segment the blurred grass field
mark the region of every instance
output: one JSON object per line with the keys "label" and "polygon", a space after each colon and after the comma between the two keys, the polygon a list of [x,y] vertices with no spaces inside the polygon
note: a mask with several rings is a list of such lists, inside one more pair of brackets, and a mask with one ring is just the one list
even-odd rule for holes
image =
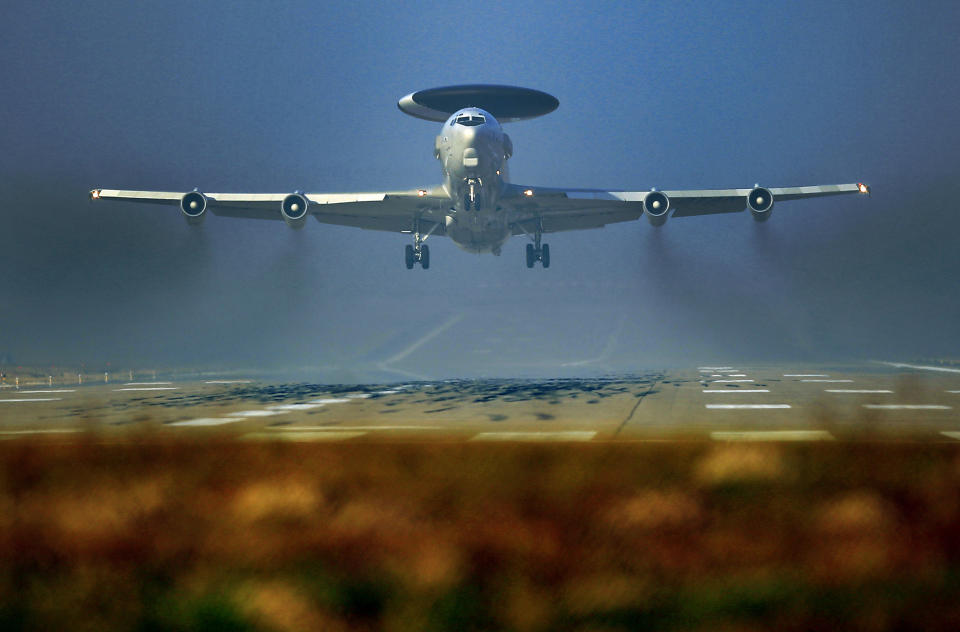
{"label": "blurred grass field", "polygon": [[103,439],[92,434],[70,440],[0,442],[0,629],[5,630],[663,630],[960,629],[960,450],[953,444],[869,442],[854,443],[770,444],[690,442],[536,445],[245,442],[224,436]]}

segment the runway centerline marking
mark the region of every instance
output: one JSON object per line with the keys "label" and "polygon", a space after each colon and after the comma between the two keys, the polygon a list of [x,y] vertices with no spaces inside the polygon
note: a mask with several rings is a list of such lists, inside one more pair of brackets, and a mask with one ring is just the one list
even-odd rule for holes
{"label": "runway centerline marking", "polygon": [[242,419],[238,417],[224,417],[222,418],[200,418],[166,424],[169,426],[214,426],[227,424],[242,421]]}
{"label": "runway centerline marking", "polygon": [[703,389],[702,392],[705,393],[770,393],[769,389]]}
{"label": "runway centerline marking", "polygon": [[9,399],[0,399],[0,403],[28,402],[40,402],[57,401],[61,401],[63,398],[56,397],[58,398],[31,398]]}
{"label": "runway centerline marking", "polygon": [[832,393],[862,394],[892,394],[894,391],[882,389],[825,389],[825,392]]}
{"label": "runway centerline marking", "polygon": [[864,404],[863,408],[882,410],[951,410],[952,406],[929,404]]}
{"label": "runway centerline marking", "polygon": [[485,432],[479,433],[470,439],[470,441],[589,441],[595,437],[597,433],[594,431],[551,431],[549,432]]}
{"label": "runway centerline marking", "polygon": [[783,374],[783,377],[794,377],[801,378],[805,377],[812,378],[816,377],[825,378],[830,377],[829,374]]}
{"label": "runway centerline marking", "polygon": [[178,390],[178,387],[133,387],[129,388],[125,388],[113,389],[114,392],[133,391],[161,391]]}
{"label": "runway centerline marking", "polygon": [[786,404],[707,404],[704,406],[708,409],[718,410],[721,409],[790,409],[792,405]]}
{"label": "runway centerline marking", "polygon": [[806,383],[852,383],[855,381],[851,379],[802,379],[799,381]]}
{"label": "runway centerline marking", "polygon": [[56,393],[69,393],[76,392],[75,389],[47,389],[45,390],[31,390],[17,391],[18,393],[29,394]]}
{"label": "runway centerline marking", "polygon": [[719,431],[710,433],[711,438],[717,441],[812,441],[833,440],[834,438],[829,432],[820,430],[780,430],[776,431]]}

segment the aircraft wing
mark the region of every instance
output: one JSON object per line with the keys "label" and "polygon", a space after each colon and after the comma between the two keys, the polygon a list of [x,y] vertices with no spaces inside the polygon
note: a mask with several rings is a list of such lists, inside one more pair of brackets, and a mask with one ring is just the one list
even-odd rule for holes
{"label": "aircraft wing", "polygon": [[[412,232],[418,219],[421,232],[433,230],[434,234],[445,234],[444,218],[450,206],[450,198],[441,186],[428,189],[359,193],[300,193],[308,202],[307,213],[322,223],[401,233]],[[280,220],[285,219],[281,211],[281,206],[291,193],[211,193],[95,189],[89,192],[91,200],[110,200],[167,205],[182,210],[190,218],[199,219],[206,210],[218,216]],[[202,199],[194,211],[180,207],[193,194],[201,195]]]}
{"label": "aircraft wing", "polygon": [[[537,220],[541,223],[543,233],[604,227],[608,224],[638,219],[644,212],[644,201],[651,191],[625,191],[590,189],[562,189],[509,184],[500,201],[513,210],[513,234],[518,235],[534,231]],[[741,189],[679,190],[659,191],[669,199],[669,217],[684,217],[745,211],[748,207],[747,198],[758,189],[745,188]],[[869,187],[861,183],[849,184],[767,188],[775,203],[813,197],[855,193],[868,195]]]}

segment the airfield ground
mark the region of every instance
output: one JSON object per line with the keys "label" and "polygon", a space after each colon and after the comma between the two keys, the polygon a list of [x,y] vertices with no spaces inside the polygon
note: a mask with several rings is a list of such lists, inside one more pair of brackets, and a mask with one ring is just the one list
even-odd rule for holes
{"label": "airfield ground", "polygon": [[429,382],[366,386],[278,385],[242,380],[4,389],[0,397],[0,501],[0,629],[275,630],[445,630],[456,629],[577,630],[958,629],[960,618],[960,373],[880,365],[867,367],[709,367],[594,380]]}

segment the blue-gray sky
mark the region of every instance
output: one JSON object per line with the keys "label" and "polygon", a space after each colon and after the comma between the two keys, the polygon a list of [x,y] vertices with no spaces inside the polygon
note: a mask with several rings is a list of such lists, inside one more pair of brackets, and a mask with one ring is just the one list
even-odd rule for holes
{"label": "blue-gray sky", "polygon": [[[607,359],[618,369],[721,359],[816,359],[960,356],[960,319],[957,181],[960,134],[957,117],[960,13],[953,2],[691,3],[314,3],[89,3],[5,3],[0,44],[0,213],[0,352],[19,362],[132,365],[339,366],[345,370],[405,352],[405,346],[461,314],[470,315],[402,359],[431,366],[436,376],[554,371],[568,346],[572,363],[605,344],[607,331],[620,328]],[[559,97],[560,109],[544,118],[511,125],[513,181],[542,185],[648,189],[870,182],[872,199],[836,198],[777,205],[771,222],[757,227],[747,214],[673,220],[657,233],[645,221],[550,237],[552,268],[526,270],[521,239],[509,242],[501,257],[468,255],[442,239],[431,241],[433,269],[408,271],[402,265],[403,236],[310,224],[296,234],[281,223],[211,218],[198,230],[186,225],[175,208],[86,203],[92,187],[224,191],[350,191],[416,187],[440,181],[432,146],[438,125],[406,117],[394,105],[408,91],[458,83],[502,83],[537,88]],[[531,334],[514,343],[497,339],[528,327]],[[481,355],[489,343],[504,362]]]}

